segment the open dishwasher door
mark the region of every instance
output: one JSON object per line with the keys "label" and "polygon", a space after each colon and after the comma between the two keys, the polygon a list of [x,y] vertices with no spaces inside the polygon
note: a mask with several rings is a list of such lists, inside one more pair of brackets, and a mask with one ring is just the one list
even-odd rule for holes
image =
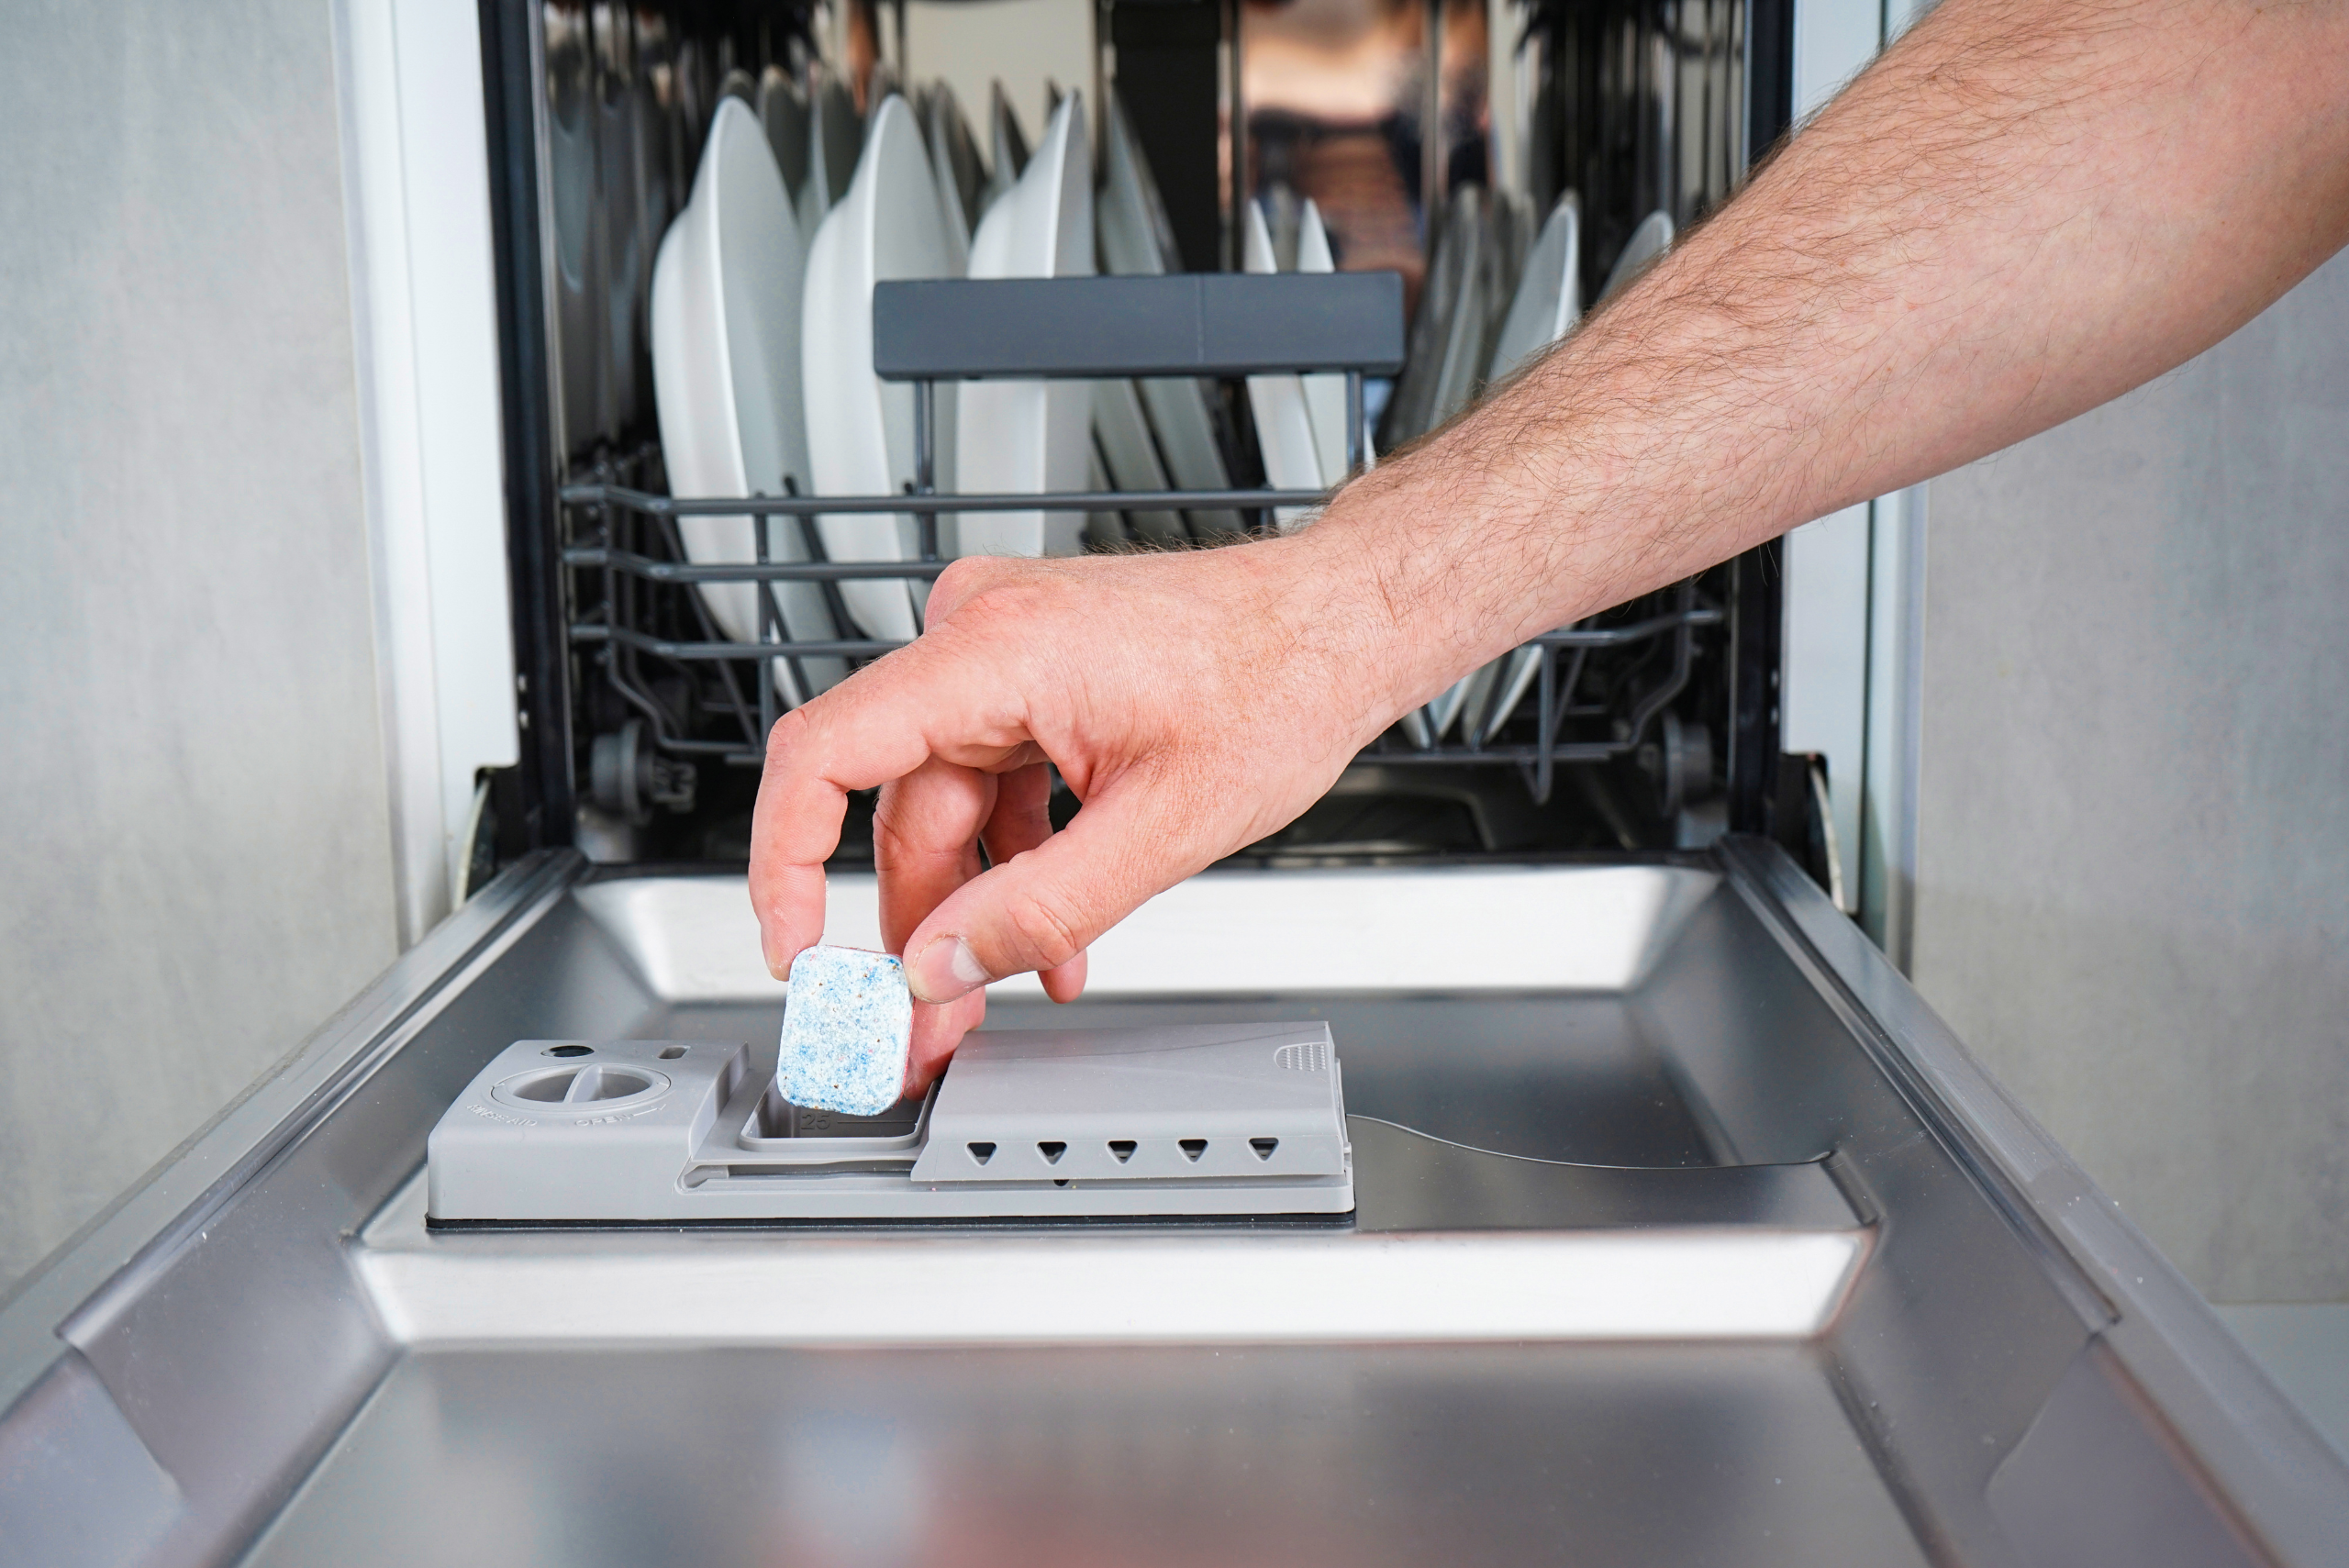
{"label": "open dishwasher door", "polygon": [[[0,1320],[0,1563],[988,1562],[992,1562],[2161,1564],[2342,1562],[2349,1549],[2349,1474],[2148,1244],[1977,1068],[1890,967],[1774,847],[1733,838],[1709,851],[1627,862],[1207,873],[1159,898],[1099,944],[1086,1000],[1057,1010],[1019,982],[996,988],[991,1028],[1323,1021],[1341,1060],[1357,1205],[1351,1217],[451,1230],[426,1225],[426,1135],[479,1071],[518,1040],[771,1040],[782,990],[764,976],[739,877],[598,876],[568,851],[518,865],[20,1288]],[[832,939],[872,920],[871,882],[835,878]]]}

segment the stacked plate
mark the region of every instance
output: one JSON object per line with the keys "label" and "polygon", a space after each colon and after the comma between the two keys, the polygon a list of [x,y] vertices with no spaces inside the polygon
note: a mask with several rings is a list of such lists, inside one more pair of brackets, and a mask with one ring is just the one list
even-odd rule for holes
{"label": "stacked plate", "polygon": [[[914,387],[879,382],[872,368],[872,298],[879,281],[963,275],[998,278],[1165,273],[1179,264],[1168,219],[1130,123],[1113,91],[1105,108],[1099,190],[1081,95],[1053,94],[1050,121],[1032,150],[999,83],[989,105],[986,161],[951,90],[934,83],[907,96],[879,83],[863,117],[841,80],[816,70],[803,82],[772,67],[759,79],[729,73],[712,117],[691,195],[662,240],[650,293],[655,387],[672,486],[678,496],[898,495],[916,484]],[[963,384],[938,396],[934,479],[945,494],[1229,488],[1231,480],[1211,388],[1192,378]],[[1407,361],[1378,433],[1390,447],[1432,429],[1571,328],[1579,311],[1580,223],[1571,195],[1549,215],[1536,241],[1522,208],[1469,187],[1454,194],[1431,266]],[[919,632],[927,584],[910,577],[837,584],[707,584],[696,590],[717,633],[730,641],[910,640]],[[1243,527],[1236,510],[1162,507],[1097,516],[1038,510],[940,516],[941,554],[1059,554],[1130,538],[1163,546],[1233,536]],[[745,515],[680,519],[679,544],[696,563],[742,563],[756,559],[914,563],[922,550],[918,517],[903,512],[766,519],[763,535]],[[1281,489],[1326,492],[1346,477],[1345,378],[1292,373],[1249,377],[1247,391],[1267,482]],[[1403,721],[1414,742],[1431,746],[1453,730],[1483,745],[1514,712],[1539,667],[1534,650],[1518,649]],[[1278,187],[1245,210],[1244,264],[1252,272],[1335,270],[1334,246],[1317,206]],[[842,659],[787,657],[774,662],[775,690],[794,705],[843,678]],[[1609,293],[1669,246],[1671,223],[1659,213],[1639,226],[1609,279]],[[1289,508],[1278,523],[1300,527],[1313,509]]]}
{"label": "stacked plate", "polygon": [[[1000,89],[990,106],[991,169],[950,89],[932,83],[908,98],[881,85],[863,117],[842,82],[816,69],[803,81],[772,66],[759,79],[730,72],[711,119],[694,187],[660,247],[651,308],[658,417],[674,492],[680,496],[900,494],[916,482],[913,387],[881,383],[872,370],[872,294],[878,281],[947,276],[1032,277],[1089,274],[1100,258],[1117,272],[1163,272],[1174,263],[1166,217],[1120,106],[1111,104],[1107,175],[1097,197],[1082,97],[1061,96],[1033,152]],[[1142,383],[984,383],[941,390],[933,474],[941,491],[1224,488],[1230,480],[1205,387],[1192,380]],[[918,633],[927,586],[917,579],[874,579],[837,584],[708,584],[696,590],[715,631],[727,640],[910,639]],[[767,519],[763,537],[746,516],[681,519],[680,542],[689,561],[710,565],[772,560],[912,562],[920,555],[919,522],[911,512]],[[1054,554],[1085,548],[1085,517],[1041,511],[940,517],[941,553]],[[1237,513],[1165,508],[1092,519],[1091,538],[1173,543],[1241,531]],[[843,678],[844,660],[796,658],[775,662],[775,689],[794,705]]]}
{"label": "stacked plate", "polygon": [[[802,405],[799,295],[804,259],[790,199],[758,116],[736,95],[719,100],[690,197],[663,239],[654,265],[651,316],[656,407],[672,490],[679,497],[780,495],[806,488],[810,472]],[[689,561],[704,564],[748,562],[758,558],[752,518],[737,517],[680,518],[680,539]],[[773,601],[783,628],[793,640],[830,640],[840,635],[820,586],[799,583],[773,585]],[[760,590],[752,584],[703,585],[697,592],[727,640],[761,641]],[[836,657],[774,662],[777,694],[793,705],[841,680],[847,667]],[[806,538],[796,518],[765,519],[768,555],[785,562],[810,559]]]}
{"label": "stacked plate", "polygon": [[[1571,328],[1580,315],[1580,222],[1577,198],[1569,191],[1553,208],[1522,269],[1520,284],[1497,336],[1485,378],[1489,384],[1502,381]],[[1460,706],[1464,736],[1472,745],[1485,746],[1520,704],[1539,671],[1538,649],[1527,645],[1486,666],[1465,683]]]}
{"label": "stacked plate", "polygon": [[[803,360],[815,495],[869,495],[902,493],[916,482],[915,391],[909,384],[883,384],[873,372],[872,297],[876,282],[952,276],[953,258],[938,196],[936,176],[913,113],[903,97],[892,95],[876,107],[841,202],[828,214],[810,248],[807,273]],[[916,562],[920,556],[919,527],[913,514],[823,514],[818,523],[825,551],[837,562]],[[927,585],[901,578],[842,582],[839,590],[851,617],[870,637],[907,642],[917,636]],[[935,452],[937,474],[953,473],[955,436],[952,397],[939,397]]]}
{"label": "stacked plate", "polygon": [[[1430,268],[1407,350],[1407,361],[1386,407],[1380,444],[1392,449],[1434,429],[1468,406],[1485,388],[1509,376],[1573,328],[1580,314],[1581,240],[1579,206],[1571,191],[1560,199],[1529,248],[1526,215],[1513,201],[1467,186],[1454,192]],[[1516,711],[1539,673],[1539,650],[1528,645],[1484,667],[1400,722],[1408,740],[1424,749],[1442,742],[1456,725],[1464,741],[1486,745]],[[1618,291],[1670,247],[1674,230],[1669,216],[1657,211],[1636,227],[1610,272],[1600,301]]]}
{"label": "stacked plate", "polygon": [[[1281,373],[1249,376],[1247,385],[1267,482],[1279,489],[1326,491],[1344,480],[1346,466],[1345,394],[1343,374]],[[1293,252],[1298,272],[1334,272],[1331,246],[1317,206],[1309,200],[1297,205],[1294,217]],[[1242,258],[1247,272],[1269,273],[1279,270],[1279,241],[1264,203],[1252,203],[1247,210]],[[1314,508],[1280,508],[1275,516],[1284,532],[1305,525]]]}
{"label": "stacked plate", "polygon": [[[1063,99],[1024,171],[988,207],[971,243],[969,275],[974,278],[1042,278],[1093,274],[1095,249],[1091,163],[1081,96],[1073,93]],[[1092,455],[1092,394],[1084,382],[1038,381],[966,381],[959,388],[961,441],[957,489],[967,494],[1074,493],[1087,486]],[[1037,511],[963,514],[958,520],[952,547],[959,554],[1041,556],[1080,554],[1086,520],[1083,513]]]}
{"label": "stacked plate", "polygon": [[[1107,474],[1122,489],[1176,487],[1190,490],[1228,489],[1231,479],[1219,439],[1209,387],[1192,378],[1154,378],[1133,382],[1096,383],[1095,427]],[[1150,169],[1117,93],[1108,91],[1104,119],[1103,183],[1097,198],[1097,230],[1102,270],[1118,275],[1156,275],[1181,271],[1171,226]],[[1233,537],[1245,529],[1242,517],[1234,509],[1212,508],[1128,514],[1135,535],[1156,544]]]}

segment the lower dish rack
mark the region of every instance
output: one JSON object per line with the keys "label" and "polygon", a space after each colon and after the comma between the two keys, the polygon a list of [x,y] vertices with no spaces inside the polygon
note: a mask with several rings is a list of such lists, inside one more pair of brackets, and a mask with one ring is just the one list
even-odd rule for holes
{"label": "lower dish rack", "polygon": [[[761,596],[759,641],[728,640],[694,589],[707,584],[814,582],[833,592],[844,581],[884,579],[928,584],[949,564],[932,549],[914,562],[825,562],[811,519],[818,513],[905,512],[907,497],[763,497],[681,500],[619,482],[620,464],[607,464],[601,476],[562,489],[574,605],[591,606],[569,628],[570,638],[650,730],[650,744],[662,755],[756,767],[782,705],[761,666],[825,657],[866,663],[904,643],[867,637],[796,642],[785,633],[772,595]],[[1541,635],[1524,646],[1532,669],[1525,696],[1482,743],[1416,742],[1399,724],[1363,756],[1386,765],[1497,764],[1519,767],[1537,800],[1547,800],[1558,765],[1607,762],[1631,754],[1645,742],[1655,718],[1689,683],[1698,630],[1720,625],[1724,615],[1688,581],[1606,615]],[[1288,492],[1233,488],[1226,491],[1099,492],[952,497],[954,511],[1013,510],[1122,511],[1153,507],[1263,510],[1323,499]],[[761,560],[737,564],[698,564],[686,560],[675,524],[685,516],[788,517],[802,526],[810,561],[768,560],[766,529],[751,529]],[[625,464],[640,473],[657,465],[657,453],[646,450]]]}
{"label": "lower dish rack", "polygon": [[[653,807],[687,808],[699,766],[754,770],[788,697],[836,676],[905,644],[858,624],[855,584],[900,583],[918,604],[949,561],[941,543],[949,518],[1006,513],[1211,515],[1241,519],[1231,543],[1290,528],[1329,495],[1274,487],[1056,490],[1004,495],[941,494],[936,475],[939,384],[996,378],[1241,377],[1275,371],[1341,374],[1348,412],[1350,468],[1368,461],[1363,413],[1368,376],[1393,373],[1402,359],[1399,282],[1387,273],[1319,277],[1206,274],[1184,277],[879,284],[874,296],[874,372],[913,391],[914,475],[898,495],[784,495],[684,498],[671,495],[658,443],[601,452],[559,492],[568,640],[590,696],[588,763],[594,798],[638,820]],[[1514,770],[1533,806],[1548,806],[1564,769],[1626,765],[1645,775],[1643,813],[1663,821],[1710,791],[1715,773],[1710,729],[1682,698],[1719,661],[1700,646],[1728,620],[1711,584],[1694,578],[1537,638],[1429,706],[1406,716],[1359,757],[1357,773],[1438,780],[1441,769]],[[906,519],[894,560],[831,560],[820,517]],[[730,561],[694,560],[684,524],[714,517],[740,524],[743,545]],[[792,637],[783,600],[819,588],[836,637]],[[718,586],[756,587],[755,637],[743,639],[748,615],[723,628],[710,603]]]}

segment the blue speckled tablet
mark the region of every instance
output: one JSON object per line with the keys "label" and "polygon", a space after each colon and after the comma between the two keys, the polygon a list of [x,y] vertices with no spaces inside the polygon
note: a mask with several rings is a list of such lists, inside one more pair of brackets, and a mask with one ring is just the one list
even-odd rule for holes
{"label": "blue speckled tablet", "polygon": [[791,1104],[861,1116],[879,1115],[899,1100],[907,1063],[913,1004],[900,959],[888,954],[856,949],[818,945],[805,949],[792,963],[776,1077],[779,1093]]}

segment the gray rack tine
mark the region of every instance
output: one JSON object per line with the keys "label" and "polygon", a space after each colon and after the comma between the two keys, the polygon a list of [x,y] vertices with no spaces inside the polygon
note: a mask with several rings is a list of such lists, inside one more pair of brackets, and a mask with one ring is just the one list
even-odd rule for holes
{"label": "gray rack tine", "polygon": [[[926,497],[936,494],[935,452],[935,381],[922,378],[914,384],[915,403],[916,477],[913,487],[915,495]],[[917,510],[920,559],[925,562],[939,561],[939,527],[936,508]]]}

